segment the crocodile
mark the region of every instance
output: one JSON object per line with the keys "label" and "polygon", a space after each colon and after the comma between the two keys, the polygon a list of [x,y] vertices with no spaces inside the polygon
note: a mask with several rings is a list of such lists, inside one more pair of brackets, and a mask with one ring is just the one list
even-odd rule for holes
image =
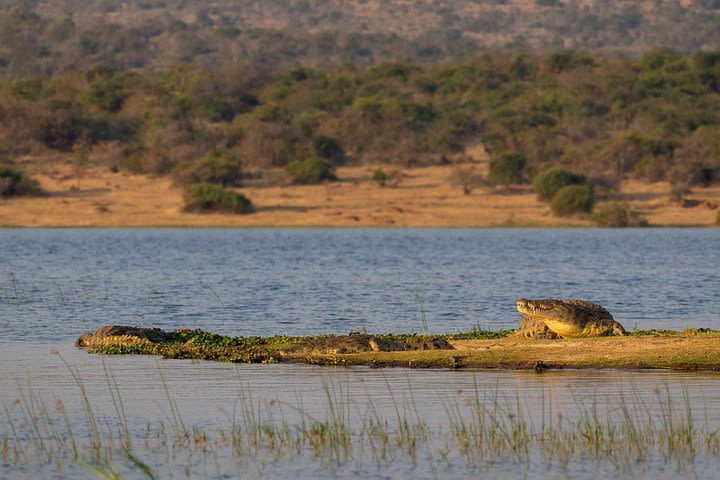
{"label": "crocodile", "polygon": [[170,337],[170,334],[158,328],[146,328],[138,327],[113,325],[115,326],[106,326],[99,329],[94,333],[89,333],[83,334],[75,341],[75,346],[81,348],[96,348],[104,345],[113,344],[121,344],[128,345],[140,342],[146,342],[155,343],[167,341]]}
{"label": "crocodile", "polygon": [[598,304],[582,300],[569,300],[565,301],[556,299],[529,300],[521,297],[516,303],[517,309],[524,317],[521,322],[520,335],[532,337],[563,338],[586,337],[617,335],[625,335],[628,333],[621,324],[614,320],[613,316],[604,308]]}

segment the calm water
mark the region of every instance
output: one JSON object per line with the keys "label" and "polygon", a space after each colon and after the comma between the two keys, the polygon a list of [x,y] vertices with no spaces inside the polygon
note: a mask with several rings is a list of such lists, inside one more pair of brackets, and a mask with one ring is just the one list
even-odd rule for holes
{"label": "calm water", "polygon": [[107,324],[126,324],[169,328],[196,327],[231,335],[342,333],[364,328],[371,332],[401,332],[420,330],[420,297],[432,332],[450,332],[474,327],[513,328],[518,322],[514,306],[516,297],[586,298],[600,303],[628,328],[720,327],[716,304],[720,281],[720,230],[629,230],[533,230],[303,230],[0,230],[0,326],[3,342],[72,340],[82,333]]}
{"label": "calm water", "polygon": [[[8,424],[19,426],[24,418],[21,399],[34,395],[50,405],[61,399],[80,436],[85,422],[79,389],[69,370],[50,349],[57,349],[83,379],[96,412],[111,425],[114,416],[107,372],[111,372],[127,406],[129,427],[140,440],[148,423],[169,420],[168,391],[188,424],[212,431],[224,428],[241,395],[251,395],[266,415],[301,421],[297,408],[317,417],[327,412],[324,391],[336,391],[358,420],[371,408],[393,421],[396,405],[427,420],[443,444],[448,406],[466,407],[474,392],[491,395],[509,405],[519,405],[533,417],[562,412],[571,420],[592,400],[603,414],[613,411],[621,400],[660,413],[666,396],[678,406],[689,400],[698,424],[720,429],[720,375],[661,372],[572,371],[536,375],[527,372],[386,370],[326,368],[298,365],[230,365],[207,362],[167,361],[144,357],[97,357],[73,349],[72,342],[80,334],[108,324],[199,328],[232,335],[343,333],[362,328],[374,333],[420,331],[421,300],[432,332],[451,332],[475,327],[512,328],[518,323],[514,303],[517,296],[593,299],[606,307],[628,328],[720,327],[720,318],[715,304],[720,288],[720,230],[671,229],[615,230],[282,230],[0,230],[0,403],[9,424],[0,423],[0,443],[9,436]],[[224,472],[191,469],[191,477],[323,477],[424,478],[477,476],[478,472],[461,461],[440,461],[441,454],[430,452],[415,465],[407,458],[382,467],[347,465],[335,472],[309,460],[268,462],[247,471],[232,468],[232,460],[220,459]],[[680,473],[670,465],[650,461],[629,474],[618,471],[617,465],[578,462],[565,471],[502,461],[482,468],[483,475],[513,478],[593,478],[598,475],[647,475],[673,479]],[[0,464],[0,478],[65,477],[93,478],[84,470],[71,466],[61,475],[47,465],[11,467]],[[181,479],[188,475],[182,460],[149,456],[144,459],[156,469]],[[680,477],[709,478],[720,465],[719,458],[700,458],[695,471],[681,471]],[[130,468],[127,478],[143,478]]]}

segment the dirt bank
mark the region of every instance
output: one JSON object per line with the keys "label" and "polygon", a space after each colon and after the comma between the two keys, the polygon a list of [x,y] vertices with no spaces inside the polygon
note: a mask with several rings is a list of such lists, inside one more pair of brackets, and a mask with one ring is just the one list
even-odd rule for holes
{"label": "dirt bank", "polygon": [[[70,165],[30,169],[48,193],[45,197],[0,199],[0,226],[29,227],[248,227],[275,226],[306,227],[403,227],[592,226],[590,219],[554,217],[547,203],[539,201],[531,186],[512,186],[506,189],[480,187],[465,196],[460,187],[451,184],[450,178],[458,165],[410,168],[378,165],[338,168],[339,181],[307,186],[283,184],[283,171],[263,172],[262,177],[247,180],[239,190],[253,202],[257,212],[249,215],[183,213],[182,190],[174,187],[169,178],[114,173],[107,169],[90,169],[79,178],[74,175]],[[670,185],[665,182],[650,184],[629,180],[624,182],[616,196],[618,200],[628,202],[631,208],[644,215],[652,226],[712,226],[718,212],[712,208],[720,203],[720,186],[694,189],[685,205],[670,202]],[[382,187],[369,179],[376,168],[396,173],[397,185]],[[487,170],[487,161],[463,165],[474,168],[483,176]]]}

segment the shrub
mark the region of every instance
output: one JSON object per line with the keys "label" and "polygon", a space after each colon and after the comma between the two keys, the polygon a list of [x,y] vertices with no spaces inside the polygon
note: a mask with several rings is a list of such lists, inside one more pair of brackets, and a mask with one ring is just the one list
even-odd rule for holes
{"label": "shrub", "polygon": [[627,204],[618,202],[610,202],[596,209],[593,213],[592,218],[596,225],[603,227],[643,227],[648,225],[647,220],[639,214],[631,210]]}
{"label": "shrub", "polygon": [[693,192],[687,184],[677,184],[672,186],[670,194],[670,203],[678,203],[682,202],[686,195],[687,195]]}
{"label": "shrub", "polygon": [[715,168],[705,165],[700,161],[685,160],[675,165],[667,172],[666,177],[672,184],[697,185],[708,187],[716,180],[717,172]]}
{"label": "shrub", "polygon": [[37,195],[43,192],[38,181],[19,171],[6,167],[0,167],[0,196],[6,197],[15,196]]}
{"label": "shrub", "polygon": [[122,89],[122,84],[116,79],[109,79],[93,84],[88,91],[88,101],[91,103],[108,112],[115,113],[119,111],[128,96]]}
{"label": "shrub", "polygon": [[326,180],[331,180],[336,178],[334,173],[335,167],[329,160],[318,157],[312,157],[302,160],[296,159],[288,163],[285,168],[286,172],[291,178],[293,183],[302,184],[308,184],[317,183]]}
{"label": "shrub", "polygon": [[569,216],[582,213],[588,213],[592,211],[594,200],[592,191],[587,185],[570,185],[562,188],[557,192],[551,203],[551,210],[558,216]]}
{"label": "shrub", "polygon": [[490,161],[488,177],[488,181],[494,184],[500,184],[505,185],[522,182],[522,173],[526,164],[526,160],[524,156],[516,153],[507,153],[498,158]]}
{"label": "shrub", "polygon": [[180,184],[209,183],[221,184],[223,186],[239,185],[242,175],[242,164],[240,159],[236,155],[229,151],[214,151],[194,162],[183,162],[178,165],[175,171],[175,180]]}
{"label": "shrub", "polygon": [[572,185],[581,185],[586,183],[586,179],[584,176],[575,174],[566,170],[558,168],[551,168],[536,175],[533,181],[533,186],[543,200],[550,200],[563,188]]}
{"label": "shrub", "polygon": [[377,183],[379,186],[384,187],[390,179],[390,175],[387,174],[384,170],[380,169],[375,169],[371,177],[371,180]]}
{"label": "shrub", "polygon": [[334,163],[335,165],[343,162],[345,158],[345,152],[337,139],[327,136],[320,136],[315,140],[314,145],[315,151],[318,156]]}
{"label": "shrub", "polygon": [[484,184],[483,178],[472,168],[465,168],[459,167],[453,171],[450,180],[452,185],[461,187],[465,195],[470,195],[474,189]]}
{"label": "shrub", "polygon": [[243,195],[225,188],[220,185],[209,183],[198,183],[187,186],[183,194],[183,198],[185,203],[184,210],[188,212],[202,212],[222,211],[243,214],[251,213],[253,209],[250,200]]}

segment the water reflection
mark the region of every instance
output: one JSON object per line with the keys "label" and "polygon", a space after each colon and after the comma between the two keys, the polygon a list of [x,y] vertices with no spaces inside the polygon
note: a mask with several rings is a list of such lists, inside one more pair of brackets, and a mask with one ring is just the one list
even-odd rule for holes
{"label": "water reflection", "polygon": [[712,373],[684,373],[663,371],[567,370],[537,374],[525,371],[465,370],[460,371],[405,369],[334,368],[305,365],[239,365],[201,361],[165,360],[141,356],[97,356],[69,347],[32,344],[4,346],[0,355],[0,361],[4,367],[0,372],[0,401],[9,406],[18,397],[18,388],[30,388],[41,397],[49,400],[60,398],[68,404],[80,407],[78,386],[67,367],[50,350],[55,349],[77,370],[91,399],[101,406],[111,405],[106,367],[111,373],[135,421],[140,424],[160,418],[166,413],[167,397],[163,382],[188,421],[219,425],[226,421],[225,412],[232,407],[242,392],[253,397],[257,402],[296,406],[301,403],[309,415],[325,414],[325,393],[330,390],[348,398],[356,412],[363,413],[371,405],[384,414],[393,414],[397,406],[415,415],[416,411],[431,424],[446,422],[446,405],[456,403],[462,405],[478,397],[510,405],[518,404],[533,417],[557,411],[573,416],[595,404],[601,413],[623,401],[628,404],[642,404],[652,409],[669,395],[676,405],[683,405],[686,396],[696,415],[713,428],[720,428],[720,375]]}
{"label": "water reflection", "polygon": [[[53,417],[52,406],[61,405],[77,440],[93,438],[74,373],[78,374],[107,443],[119,428],[114,402],[120,399],[132,440],[144,462],[163,476],[217,478],[243,477],[238,472],[252,472],[252,477],[332,478],[350,476],[373,478],[460,476],[496,476],[504,478],[558,478],[559,473],[574,478],[595,478],[598,471],[615,478],[649,475],[655,478],[704,477],[720,467],[717,431],[720,427],[720,378],[715,374],[693,374],[666,372],[554,371],[542,373],[488,370],[467,371],[314,367],[307,365],[237,365],[199,361],[165,360],[140,356],[94,356],[70,347],[36,343],[5,345],[0,352],[0,404],[6,412],[7,424],[0,427],[0,442],[34,436],[28,428],[28,410]],[[277,448],[278,435],[303,436],[307,423],[324,422],[335,416],[350,428],[351,453],[338,454],[332,441],[320,454],[310,441],[301,447]],[[57,477],[54,463],[43,463],[26,444],[27,463],[8,461],[0,467],[0,477],[24,478]],[[585,457],[591,438],[578,427],[585,417],[601,430],[600,453]],[[238,426],[244,434],[246,452],[238,457],[225,435]],[[115,463],[129,479],[137,476],[137,469],[120,454]],[[260,429],[270,436],[247,444],[252,424],[276,425]],[[187,447],[173,435],[179,421],[190,435]],[[84,474],[79,463],[63,465],[63,472],[73,478]],[[512,440],[502,440],[502,435],[517,435],[520,450],[513,452]],[[682,443],[684,432],[690,432],[700,443]],[[557,446],[538,440],[540,434],[554,438]],[[210,455],[202,445],[206,435],[210,442]],[[614,441],[622,442],[619,453],[611,450]],[[566,457],[564,452],[579,447],[579,451]],[[494,430],[500,440],[487,439]],[[664,440],[667,431],[679,436]],[[470,442],[464,454],[464,434]],[[372,449],[383,447],[389,449],[387,454]],[[60,417],[50,424],[65,425]],[[487,429],[485,434],[477,436],[478,428]],[[628,422],[637,433],[627,432]],[[612,438],[608,428],[618,428]],[[626,451],[636,446],[642,453]]]}

